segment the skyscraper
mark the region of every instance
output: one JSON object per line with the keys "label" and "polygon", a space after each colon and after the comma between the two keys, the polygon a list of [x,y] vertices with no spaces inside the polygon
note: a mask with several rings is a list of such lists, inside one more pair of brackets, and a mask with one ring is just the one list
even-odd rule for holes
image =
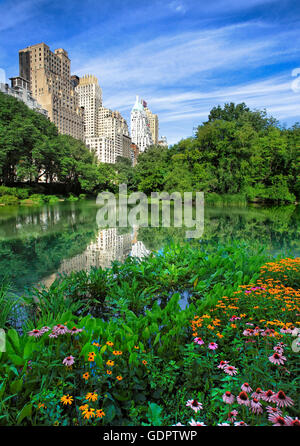
{"label": "skyscraper", "polygon": [[75,89],[79,97],[79,102],[80,106],[84,107],[85,144],[96,154],[98,161],[108,163],[115,163],[120,155],[131,159],[131,154],[130,150],[131,140],[126,120],[121,115],[118,111],[113,111],[103,106],[102,101],[102,91],[95,76],[86,75],[80,79]]}
{"label": "skyscraper", "polygon": [[45,43],[33,45],[19,51],[19,71],[20,77],[28,81],[30,90],[33,96],[43,108],[47,110],[49,118],[58,128],[60,133],[70,135],[77,139],[84,140],[83,114],[83,110],[79,107],[77,98],[71,78],[70,71],[70,60],[67,52],[63,49],[55,49],[54,54]]}
{"label": "skyscraper", "polygon": [[150,128],[153,144],[157,145],[158,144],[159,124],[158,119],[158,115],[151,112],[146,103],[143,104],[147,105],[145,107],[145,109],[147,116],[149,122]]}
{"label": "skyscraper", "polygon": [[139,99],[139,96],[136,96],[136,101],[132,109],[131,114],[131,132],[132,142],[139,147],[140,152],[144,152],[146,148],[153,144],[152,136],[150,129],[150,125],[145,108],[143,104]]}

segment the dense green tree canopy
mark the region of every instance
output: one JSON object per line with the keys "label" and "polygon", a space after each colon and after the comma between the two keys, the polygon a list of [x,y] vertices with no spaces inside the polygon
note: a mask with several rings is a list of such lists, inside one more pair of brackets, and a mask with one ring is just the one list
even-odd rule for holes
{"label": "dense green tree canopy", "polygon": [[195,137],[183,140],[169,149],[157,147],[152,147],[139,156],[136,172],[139,188],[146,191],[165,190],[170,191],[191,191],[195,190],[221,194],[243,194],[250,200],[259,199],[266,200],[289,201],[293,202],[300,197],[300,157],[300,127],[298,123],[289,129],[281,128],[276,120],[267,116],[265,111],[250,110],[244,103],[236,105],[232,103],[224,106],[214,107],[209,114],[208,121],[199,126]]}

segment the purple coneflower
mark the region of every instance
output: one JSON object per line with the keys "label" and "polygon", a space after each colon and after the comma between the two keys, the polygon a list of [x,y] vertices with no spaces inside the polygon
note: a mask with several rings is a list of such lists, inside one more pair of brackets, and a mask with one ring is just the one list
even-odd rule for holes
{"label": "purple coneflower", "polygon": [[286,407],[290,406],[294,404],[294,402],[291,398],[286,396],[284,392],[281,390],[280,389],[278,393],[273,395],[272,397],[272,401],[273,401],[280,407]]}
{"label": "purple coneflower", "polygon": [[277,407],[268,406],[267,405],[266,410],[268,413],[269,414],[274,414],[281,415],[282,413],[282,411]]}
{"label": "purple coneflower", "polygon": [[279,415],[271,414],[268,418],[273,424],[275,426],[286,426],[287,424],[285,418]]}
{"label": "purple coneflower", "polygon": [[251,402],[250,401],[250,406],[251,410],[253,413],[258,414],[263,413],[263,409],[261,404],[257,398],[253,398]]}
{"label": "purple coneflower", "polygon": [[28,333],[29,336],[38,337],[42,335],[44,333],[41,330],[35,329],[29,332]]}
{"label": "purple coneflower", "polygon": [[233,411],[229,412],[227,416],[228,420],[228,421],[233,422],[236,420],[236,415],[237,417],[238,411],[236,410],[231,410]]}
{"label": "purple coneflower", "polygon": [[211,342],[208,346],[209,349],[214,350],[218,348],[218,344],[214,342]]}
{"label": "purple coneflower", "polygon": [[238,422],[234,422],[234,426],[247,426],[247,425],[244,421],[240,421]]}
{"label": "purple coneflower", "polygon": [[246,382],[241,386],[241,390],[249,393],[253,390],[252,389],[248,383]]}
{"label": "purple coneflower", "polygon": [[250,401],[248,397],[248,394],[246,392],[242,391],[237,397],[237,400],[238,404],[248,406],[250,405]]}
{"label": "purple coneflower", "polygon": [[263,394],[264,396],[264,391],[260,388],[259,387],[255,390],[256,391],[252,393],[251,397],[253,398],[257,398],[258,400],[262,399]]}
{"label": "purple coneflower", "polygon": [[197,421],[194,420],[194,419],[190,419],[192,420],[188,423],[192,426],[206,426],[203,422]]}
{"label": "purple coneflower", "polygon": [[220,361],[219,365],[217,367],[220,369],[224,369],[225,366],[229,364],[229,361],[222,361],[224,360]]}
{"label": "purple coneflower", "polygon": [[225,371],[225,373],[229,374],[231,376],[235,375],[236,373],[237,375],[237,370],[234,366],[228,365],[226,365],[223,370]]}
{"label": "purple coneflower", "polygon": [[205,342],[201,339],[203,338],[197,337],[194,339],[194,343],[198,344],[199,345],[203,345],[204,343]]}
{"label": "purple coneflower", "polygon": [[222,397],[223,401],[227,404],[233,404],[234,400],[235,400],[235,396],[229,391],[226,391],[223,395]]}
{"label": "purple coneflower", "polygon": [[201,403],[196,400],[188,400],[186,404],[187,407],[190,407],[196,412],[202,409],[203,408]]}
{"label": "purple coneflower", "polygon": [[268,358],[271,363],[278,365],[284,365],[284,361],[286,361],[286,357],[282,355],[279,353],[276,352]]}
{"label": "purple coneflower", "polygon": [[75,361],[74,362],[74,357],[70,355],[71,356],[66,357],[63,361],[63,363],[64,365],[69,367],[73,365]]}
{"label": "purple coneflower", "polygon": [[271,402],[273,400],[271,399],[274,394],[274,392],[272,390],[268,389],[268,390],[264,392],[261,398],[265,401],[267,402]]}

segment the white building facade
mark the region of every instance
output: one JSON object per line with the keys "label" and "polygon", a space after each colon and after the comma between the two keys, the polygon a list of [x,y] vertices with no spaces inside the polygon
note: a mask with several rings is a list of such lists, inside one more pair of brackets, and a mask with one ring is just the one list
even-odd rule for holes
{"label": "white building facade", "polygon": [[139,100],[139,96],[136,96],[136,101],[132,109],[131,114],[131,134],[132,142],[139,147],[140,152],[144,152],[147,148],[153,144],[152,136],[150,129],[150,125],[144,105],[142,100]]}
{"label": "white building facade", "polygon": [[102,101],[102,91],[95,76],[87,75],[79,79],[79,82],[75,89],[79,99],[79,105],[84,108],[85,143],[95,154],[99,162],[110,163],[114,164],[119,156],[124,156],[130,158],[130,154],[128,154],[128,139],[131,141],[127,124],[125,120],[118,111],[113,111],[103,106]]}

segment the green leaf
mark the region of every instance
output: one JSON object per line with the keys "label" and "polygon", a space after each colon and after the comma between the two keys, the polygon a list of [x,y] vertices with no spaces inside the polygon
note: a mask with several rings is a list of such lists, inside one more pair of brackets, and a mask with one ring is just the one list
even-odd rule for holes
{"label": "green leaf", "polygon": [[20,424],[23,420],[23,419],[27,417],[30,418],[32,414],[32,405],[31,403],[27,403],[19,413],[17,417],[17,424]]}

